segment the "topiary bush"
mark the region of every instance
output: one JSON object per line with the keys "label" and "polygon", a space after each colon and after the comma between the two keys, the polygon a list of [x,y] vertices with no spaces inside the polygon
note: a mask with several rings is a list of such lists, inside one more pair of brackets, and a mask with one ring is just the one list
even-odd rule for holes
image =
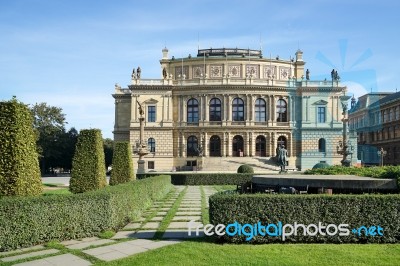
{"label": "topiary bush", "polygon": [[28,107],[14,98],[12,100],[0,102],[0,195],[5,195],[10,196],[15,195],[19,196],[38,195],[42,193],[42,185],[39,167],[37,150],[36,145],[36,136],[33,127],[33,117]]}
{"label": "topiary bush", "polygon": [[318,163],[314,165],[312,169],[318,169],[329,168],[330,166],[329,164],[325,163]]}
{"label": "topiary bush", "polygon": [[81,130],[78,136],[74,157],[72,163],[72,168],[69,190],[74,193],[80,193],[101,188],[107,186],[105,163],[103,145],[103,138],[99,129],[88,129],[84,130]]}
{"label": "topiary bush", "polygon": [[129,142],[124,142],[115,142],[113,157],[112,162],[113,169],[111,172],[110,185],[115,185],[128,182],[134,179],[132,155],[131,147]]}
{"label": "topiary bush", "polygon": [[245,165],[238,166],[240,167],[237,169],[237,173],[254,173],[254,171],[252,167],[248,165],[245,164]]}

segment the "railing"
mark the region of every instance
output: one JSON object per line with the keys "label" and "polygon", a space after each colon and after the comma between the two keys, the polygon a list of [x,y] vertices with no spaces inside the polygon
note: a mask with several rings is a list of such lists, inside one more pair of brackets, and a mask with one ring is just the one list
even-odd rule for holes
{"label": "railing", "polygon": [[[317,81],[297,80],[293,79],[285,80],[261,79],[257,78],[233,78],[226,77],[222,78],[205,78],[183,79],[179,79],[175,80],[170,78],[166,79],[132,79],[132,85],[157,86],[187,86],[210,85],[210,86],[217,85],[242,85],[265,86],[292,87],[301,87],[305,88],[310,87],[310,88],[321,87],[329,88],[330,87],[339,87],[340,83],[337,81]],[[129,93],[129,89],[118,87],[120,88],[116,88],[116,92],[125,93]]]}

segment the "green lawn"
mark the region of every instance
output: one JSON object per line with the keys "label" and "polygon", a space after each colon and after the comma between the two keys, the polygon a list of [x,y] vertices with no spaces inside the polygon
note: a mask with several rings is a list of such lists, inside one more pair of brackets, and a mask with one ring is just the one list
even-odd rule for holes
{"label": "green lawn", "polygon": [[132,256],[128,258],[106,263],[95,264],[98,265],[187,265],[308,265],[400,265],[400,244],[344,244],[340,245],[330,244],[295,244],[241,245],[226,244],[224,245],[204,242],[186,241],[186,242],[150,251]]}
{"label": "green lawn", "polygon": [[62,194],[71,194],[71,193],[68,188],[59,188],[61,189],[48,190],[44,190],[42,194],[45,196],[47,195]]}

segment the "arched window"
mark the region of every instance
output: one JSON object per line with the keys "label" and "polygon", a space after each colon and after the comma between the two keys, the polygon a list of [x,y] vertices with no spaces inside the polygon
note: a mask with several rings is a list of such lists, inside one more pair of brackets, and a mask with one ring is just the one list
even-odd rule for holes
{"label": "arched window", "polygon": [[265,122],[266,120],[266,103],[264,100],[259,98],[259,99],[256,100],[255,105],[255,121],[258,122]]}
{"label": "arched window", "polygon": [[148,147],[150,152],[154,153],[155,151],[155,139],[153,138],[149,138],[148,141]]}
{"label": "arched window", "polygon": [[192,98],[187,103],[187,122],[190,123],[198,123],[199,119],[199,109],[198,102],[196,99]]}
{"label": "arched window", "polygon": [[209,111],[209,121],[220,121],[222,120],[221,113],[221,103],[220,99],[216,98],[214,98],[210,100]]}
{"label": "arched window", "polygon": [[198,141],[197,137],[193,136],[189,136],[187,140],[187,156],[197,156],[198,154]]}
{"label": "arched window", "polygon": [[276,110],[277,114],[277,122],[287,122],[287,105],[285,100],[281,99],[280,98],[277,102]]}
{"label": "arched window", "polygon": [[219,136],[215,135],[212,135],[210,139],[210,154],[208,154],[212,157],[221,156],[221,140]]}
{"label": "arched window", "polygon": [[318,144],[318,148],[319,152],[326,152],[326,142],[324,138],[320,138],[322,139],[319,139]]}
{"label": "arched window", "polygon": [[244,121],[244,102],[243,100],[239,98],[235,98],[233,101],[232,106],[232,120],[235,121]]}
{"label": "arched window", "polygon": [[235,157],[243,156],[244,144],[243,137],[239,135],[235,135],[237,136],[234,136],[232,144],[232,156],[237,156]]}

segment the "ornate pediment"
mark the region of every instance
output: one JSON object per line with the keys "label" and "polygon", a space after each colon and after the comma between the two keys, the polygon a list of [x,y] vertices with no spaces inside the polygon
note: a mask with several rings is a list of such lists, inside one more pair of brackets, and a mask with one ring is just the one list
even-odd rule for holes
{"label": "ornate pediment", "polygon": [[328,103],[329,102],[322,100],[320,100],[312,104],[315,105],[327,105]]}
{"label": "ornate pediment", "polygon": [[156,104],[159,102],[155,99],[151,98],[152,99],[149,99],[143,102],[147,105],[150,104]]}

